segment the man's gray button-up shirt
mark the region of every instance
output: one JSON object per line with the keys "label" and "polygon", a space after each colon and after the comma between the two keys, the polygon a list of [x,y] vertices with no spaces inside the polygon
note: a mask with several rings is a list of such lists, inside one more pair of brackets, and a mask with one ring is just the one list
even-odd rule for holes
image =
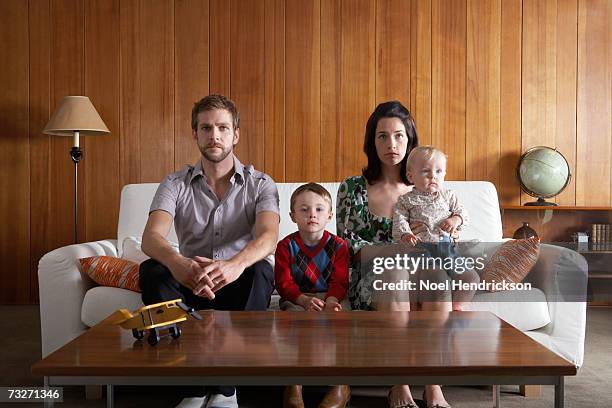
{"label": "man's gray button-up shirt", "polygon": [[151,205],[150,212],[162,210],[173,216],[181,254],[187,257],[201,256],[216,260],[225,260],[231,258],[244,249],[248,242],[254,239],[254,229],[256,214],[266,210],[279,214],[279,198],[276,186],[271,177],[254,169],[252,165],[245,166],[234,156],[234,173],[230,180],[230,187],[221,200],[210,190],[203,170],[201,160],[196,163],[168,176],[160,183]]}

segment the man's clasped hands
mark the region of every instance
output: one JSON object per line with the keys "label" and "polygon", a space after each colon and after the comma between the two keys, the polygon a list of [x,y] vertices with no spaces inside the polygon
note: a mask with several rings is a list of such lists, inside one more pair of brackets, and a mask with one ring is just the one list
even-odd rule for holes
{"label": "man's clasped hands", "polygon": [[244,271],[245,267],[232,260],[214,260],[204,257],[196,256],[193,258],[180,257],[182,258],[171,270],[175,278],[182,284],[192,290],[195,295],[211,299],[215,299],[215,292],[227,285],[235,281]]}

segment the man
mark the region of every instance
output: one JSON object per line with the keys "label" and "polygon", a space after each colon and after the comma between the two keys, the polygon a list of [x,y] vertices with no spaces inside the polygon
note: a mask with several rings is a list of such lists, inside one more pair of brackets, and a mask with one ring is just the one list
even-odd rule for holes
{"label": "man", "polygon": [[[159,186],[150,208],[148,221],[143,234],[142,249],[151,258],[140,265],[140,284],[144,304],[151,304],[179,298],[196,309],[241,310],[267,310],[273,288],[273,268],[265,258],[274,252],[278,236],[279,214],[279,200],[276,185],[269,176],[241,163],[232,152],[240,137],[238,112],[233,102],[222,95],[209,95],[195,104],[192,111],[192,134],[201,153],[201,159],[195,164],[166,177]],[[212,393],[203,398],[184,399],[179,407],[238,407],[235,387],[215,387]],[[173,223],[179,240],[180,253],[176,252],[165,239]]]}

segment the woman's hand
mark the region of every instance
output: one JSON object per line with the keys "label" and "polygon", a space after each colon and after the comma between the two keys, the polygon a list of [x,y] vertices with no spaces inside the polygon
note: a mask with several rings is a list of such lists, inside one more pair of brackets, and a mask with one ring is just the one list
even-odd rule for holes
{"label": "woman's hand", "polygon": [[414,235],[417,235],[421,233],[429,231],[426,225],[426,224],[420,221],[414,221],[409,224],[409,226],[411,230]]}
{"label": "woman's hand", "polygon": [[[412,230],[413,234],[417,235],[422,232],[426,232],[428,229],[424,222],[418,221],[413,221],[413,222],[409,224],[411,230]],[[455,228],[452,233],[450,233],[451,238],[455,239],[455,240],[459,238],[459,235]],[[460,217],[456,216],[451,217],[451,218],[456,217]]]}
{"label": "woman's hand", "polygon": [[413,246],[417,245],[418,239],[415,234],[411,233],[406,233],[401,236],[401,241],[409,244]]}

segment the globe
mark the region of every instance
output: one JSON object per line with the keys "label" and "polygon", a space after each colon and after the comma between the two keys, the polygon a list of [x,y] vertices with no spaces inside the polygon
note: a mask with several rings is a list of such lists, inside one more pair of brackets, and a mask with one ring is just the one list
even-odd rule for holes
{"label": "globe", "polygon": [[517,168],[517,176],[522,190],[526,193],[539,199],[535,202],[527,203],[524,205],[556,205],[555,203],[545,201],[544,198],[549,198],[558,194],[564,190],[568,184],[571,177],[568,163],[564,156],[555,149],[543,146],[538,146],[527,150],[520,158]]}

